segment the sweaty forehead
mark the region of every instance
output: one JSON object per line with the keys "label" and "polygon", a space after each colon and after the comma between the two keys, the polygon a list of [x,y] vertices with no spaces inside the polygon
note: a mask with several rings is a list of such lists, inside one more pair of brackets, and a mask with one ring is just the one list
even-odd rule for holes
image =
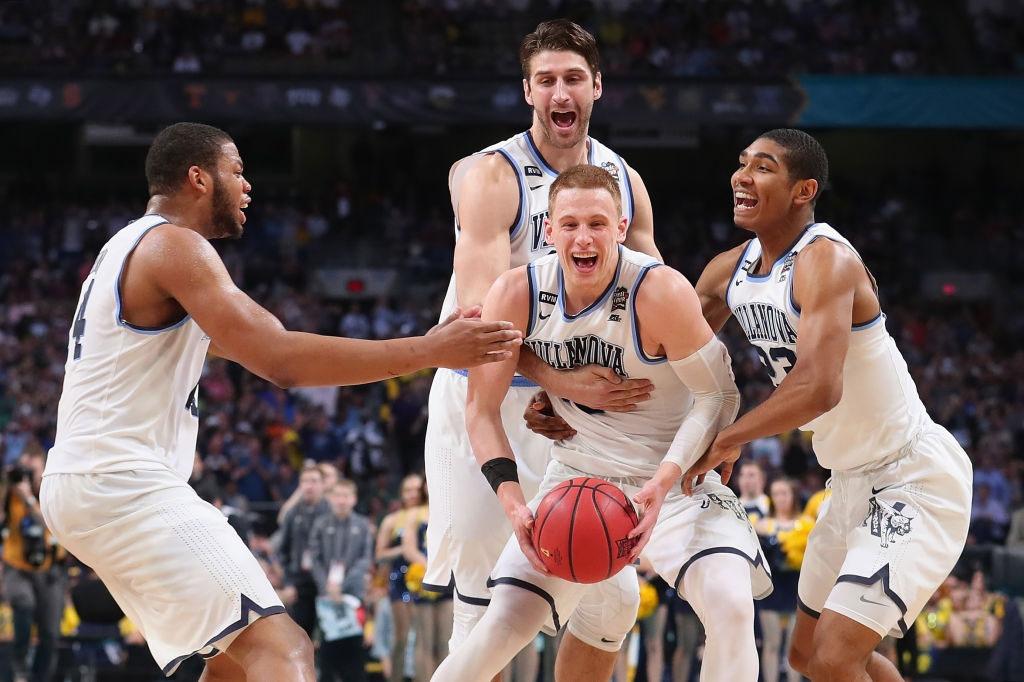
{"label": "sweaty forehead", "polygon": [[221,159],[230,164],[241,164],[242,162],[239,152],[236,146],[233,142],[226,142],[221,145]]}

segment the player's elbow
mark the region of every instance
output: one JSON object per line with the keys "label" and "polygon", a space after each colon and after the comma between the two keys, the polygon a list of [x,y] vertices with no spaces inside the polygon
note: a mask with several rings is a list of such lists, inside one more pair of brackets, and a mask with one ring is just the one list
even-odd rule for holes
{"label": "player's elbow", "polygon": [[823,414],[831,410],[837,406],[841,400],[843,395],[843,385],[841,379],[827,380],[818,382],[811,393],[812,399],[812,406],[819,414]]}
{"label": "player's elbow", "polygon": [[269,368],[264,372],[260,372],[261,376],[277,387],[283,389],[289,389],[298,387],[300,385],[296,377],[292,374],[284,370],[284,368],[276,367],[278,368]]}

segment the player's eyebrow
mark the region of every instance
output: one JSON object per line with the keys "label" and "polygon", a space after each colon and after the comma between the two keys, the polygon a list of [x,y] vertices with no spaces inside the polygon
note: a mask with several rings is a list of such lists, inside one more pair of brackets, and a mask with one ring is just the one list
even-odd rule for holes
{"label": "player's eyebrow", "polygon": [[[756,152],[752,155],[756,158],[760,158],[769,160],[778,165],[779,165],[778,159],[771,154],[764,152]],[[742,160],[748,157],[748,152],[744,151],[740,153],[739,158]]]}
{"label": "player's eyebrow", "polygon": [[[566,74],[586,73],[586,69],[579,67],[572,67],[565,70]],[[537,77],[554,75],[554,71],[544,70],[536,71],[533,75]]]}

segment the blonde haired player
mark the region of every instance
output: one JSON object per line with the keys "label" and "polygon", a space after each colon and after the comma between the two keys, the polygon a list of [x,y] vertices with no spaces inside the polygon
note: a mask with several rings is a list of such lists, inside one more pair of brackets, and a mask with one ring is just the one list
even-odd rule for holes
{"label": "blonde haired player", "polygon": [[713,476],[702,484],[695,499],[683,496],[678,488],[680,475],[699,457],[721,427],[733,421],[739,402],[727,351],[704,321],[695,292],[683,276],[652,258],[622,247],[626,230],[618,185],[606,171],[586,164],[563,171],[552,185],[546,232],[557,252],[501,275],[485,299],[483,316],[509,317],[524,331],[524,343],[556,370],[565,370],[587,362],[600,362],[623,377],[642,377],[654,384],[652,398],[626,414],[595,411],[564,400],[554,400],[555,410],[577,434],[556,444],[538,493],[527,505],[502,417],[502,402],[514,374],[517,357],[482,371],[470,370],[466,427],[477,459],[514,530],[490,576],[494,595],[484,616],[465,643],[444,662],[433,678],[439,682],[467,682],[489,679],[543,628],[551,632],[565,622],[571,636],[597,650],[589,658],[557,662],[557,679],[609,679],[619,647],[635,621],[639,596],[637,578],[632,565],[602,583],[581,586],[547,574],[531,542],[533,512],[545,493],[563,481],[579,476],[598,476],[622,487],[643,510],[632,558],[643,553],[659,573],[694,605],[707,633],[702,679],[754,682],[759,670],[753,631],[753,597],[770,593],[771,585],[756,536],[734,494]]}

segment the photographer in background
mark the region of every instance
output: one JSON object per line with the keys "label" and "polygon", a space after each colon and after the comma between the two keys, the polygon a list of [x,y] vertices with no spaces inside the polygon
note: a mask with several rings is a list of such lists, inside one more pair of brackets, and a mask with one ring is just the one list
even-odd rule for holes
{"label": "photographer in background", "polygon": [[[55,542],[46,528],[38,504],[38,493],[44,462],[42,452],[25,454],[5,472],[2,494],[3,504],[0,514],[3,524],[3,591],[11,606],[14,626],[13,667],[15,681],[47,682],[51,679],[56,663],[56,649],[67,584],[64,562],[65,552]],[[37,627],[38,644],[33,660],[31,675],[27,674],[27,664],[33,623]]]}

